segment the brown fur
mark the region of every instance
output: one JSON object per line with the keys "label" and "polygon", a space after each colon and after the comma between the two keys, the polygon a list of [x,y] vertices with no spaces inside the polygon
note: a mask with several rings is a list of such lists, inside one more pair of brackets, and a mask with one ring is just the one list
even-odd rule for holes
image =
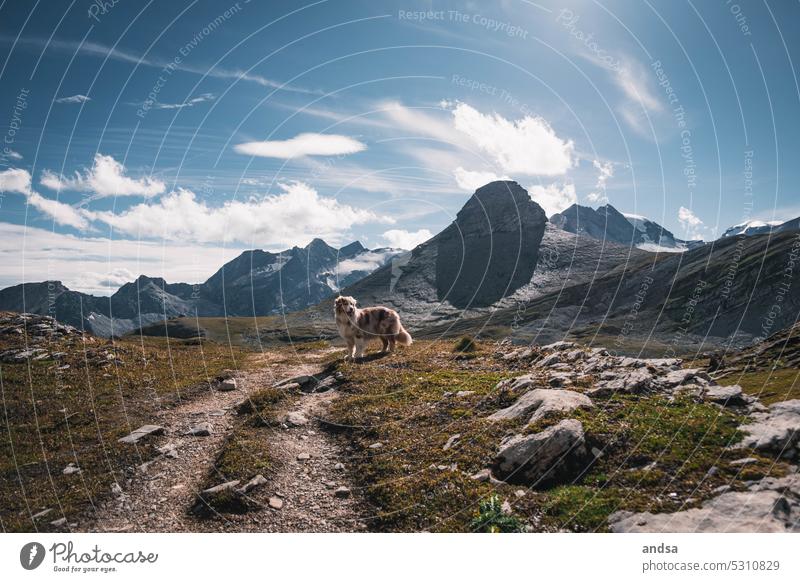
{"label": "brown fur", "polygon": [[365,346],[370,339],[379,338],[382,343],[382,352],[390,352],[394,350],[396,342],[402,345],[412,345],[412,339],[410,335],[404,328],[396,311],[381,306],[358,309],[356,300],[352,297],[341,296],[336,298],[334,308],[335,320],[340,334],[347,343],[348,350],[347,357],[354,358],[359,358],[363,357]]}

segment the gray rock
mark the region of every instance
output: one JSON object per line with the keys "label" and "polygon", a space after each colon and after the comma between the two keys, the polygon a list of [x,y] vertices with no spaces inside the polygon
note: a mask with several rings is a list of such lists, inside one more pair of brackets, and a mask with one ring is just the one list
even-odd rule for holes
{"label": "gray rock", "polygon": [[52,512],[52,508],[47,508],[33,515],[32,518],[33,520],[37,520],[42,518],[46,516]]}
{"label": "gray rock", "polygon": [[550,351],[562,351],[572,349],[578,346],[574,342],[564,341],[556,341],[556,342],[542,346],[541,350]]}
{"label": "gray rock", "polygon": [[228,392],[237,390],[238,384],[236,378],[228,378],[221,381],[216,384],[216,389],[221,392]]}
{"label": "gray rock", "polygon": [[169,458],[177,458],[178,456],[176,445],[173,443],[168,443],[163,446],[156,449],[161,454]]}
{"label": "gray rock", "polygon": [[306,452],[302,452],[297,455],[297,460],[300,461],[305,461],[310,460],[311,456],[310,454]]}
{"label": "gray rock", "polygon": [[793,456],[800,440],[800,400],[791,400],[773,404],[766,413],[759,413],[754,416],[755,422],[738,427],[745,435],[741,442],[736,446],[740,448],[749,448],[777,455]]}
{"label": "gray rock", "polygon": [[561,355],[558,353],[551,353],[543,358],[536,363],[537,367],[549,367],[553,365],[561,362]]}
{"label": "gray rock", "polygon": [[156,425],[143,425],[126,436],[119,439],[118,442],[130,444],[135,444],[144,438],[151,436],[160,435],[164,434],[165,430],[164,427]]}
{"label": "gray rock", "polygon": [[493,472],[499,479],[511,483],[529,484],[534,487],[543,487],[563,482],[578,476],[585,467],[588,456],[582,423],[573,419],[567,419],[539,433],[528,435],[517,435],[504,444],[493,461]]}
{"label": "gray rock", "polygon": [[502,380],[496,385],[495,390],[508,390],[514,392],[522,391],[530,388],[534,386],[535,381],[533,375],[524,375],[518,377]]}
{"label": "gray rock", "polygon": [[307,417],[300,412],[296,411],[288,413],[283,417],[282,422],[290,426],[297,427],[307,425],[308,421]]}
{"label": "gray rock", "polygon": [[470,479],[480,482],[485,482],[490,480],[491,475],[491,471],[488,469],[484,469],[470,476]]}
{"label": "gray rock", "polygon": [[463,390],[461,391],[457,391],[454,396],[461,398],[473,395],[476,392],[468,390],[467,390]]}
{"label": "gray rock", "polygon": [[524,394],[512,405],[496,412],[487,418],[492,421],[497,421],[514,419],[531,414],[528,420],[529,424],[536,422],[550,414],[558,412],[568,412],[580,408],[590,408],[594,406],[590,398],[581,393],[569,390],[534,389]]}
{"label": "gray rock", "polygon": [[379,442],[374,443],[370,444],[368,448],[371,449],[375,450],[379,449],[383,447],[383,443]]}
{"label": "gray rock", "polygon": [[635,394],[645,392],[651,389],[653,385],[653,374],[645,367],[628,371],[615,372],[604,374],[607,379],[596,383],[594,388],[586,392],[588,395],[594,397],[605,397],[610,396],[616,393]]}
{"label": "gray rock", "polygon": [[700,369],[680,369],[668,372],[665,376],[659,378],[659,383],[663,386],[669,388],[675,387],[689,382],[689,381],[698,379],[708,381],[710,380],[710,376],[704,371]]}
{"label": "gray rock", "polygon": [[81,472],[81,469],[73,463],[69,463],[63,470],[62,473],[65,475],[69,475],[79,473]]}
{"label": "gray rock", "polygon": [[273,496],[269,498],[268,503],[271,508],[278,510],[282,509],[282,508],[284,504],[283,500],[278,497]]}
{"label": "gray rock", "polygon": [[204,422],[190,428],[184,435],[190,436],[201,437],[210,436],[214,430],[209,422]]}
{"label": "gray rock", "polygon": [[729,465],[734,466],[743,466],[753,464],[758,462],[758,459],[751,457],[748,457],[739,459],[730,462]]}
{"label": "gray rock", "polygon": [[240,480],[233,480],[205,489],[200,493],[204,496],[212,496],[223,492],[232,491],[236,489],[240,482]]}
{"label": "gray rock", "polygon": [[60,527],[65,526],[67,522],[66,518],[62,517],[63,518],[60,518],[50,522],[50,525],[56,527]]}
{"label": "gray rock", "polygon": [[334,493],[335,497],[340,498],[345,498],[349,497],[351,493],[350,489],[344,486],[340,486],[342,487],[337,488]]}
{"label": "gray rock", "polygon": [[447,441],[443,447],[443,450],[446,451],[450,449],[456,442],[461,436],[460,434],[456,434],[449,437]]}
{"label": "gray rock", "polygon": [[241,487],[238,491],[243,494],[249,493],[251,491],[267,483],[267,479],[262,475],[258,474],[251,479]]}
{"label": "gray rock", "polygon": [[609,516],[609,526],[612,532],[649,532],[658,533],[709,532],[737,532],[752,533],[775,532],[800,532],[800,475],[795,474],[779,479],[764,479],[747,492],[726,492],[706,502],[701,507],[673,513],[652,514],[648,512],[642,513],[618,512]]}
{"label": "gray rock", "polygon": [[705,400],[727,406],[738,406],[748,404],[749,398],[743,392],[742,388],[738,385],[726,386],[711,385],[704,388],[702,396]]}

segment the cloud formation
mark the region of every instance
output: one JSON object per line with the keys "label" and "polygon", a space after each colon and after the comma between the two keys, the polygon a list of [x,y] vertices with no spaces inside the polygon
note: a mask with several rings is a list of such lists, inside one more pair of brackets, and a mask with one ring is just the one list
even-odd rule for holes
{"label": "cloud formation", "polygon": [[25,169],[11,168],[0,172],[0,192],[5,192],[21,194],[26,197],[28,204],[54,220],[58,224],[69,226],[79,229],[86,229],[89,224],[82,212],[64,203],[46,198],[31,189],[32,181],[30,173]]}
{"label": "cloud formation", "polygon": [[594,203],[599,203],[603,204],[608,202],[608,198],[606,194],[606,183],[614,174],[614,167],[612,162],[602,162],[598,160],[593,160],[593,167],[598,171],[598,175],[594,190],[587,195],[587,201]]}
{"label": "cloud formation", "polygon": [[698,239],[702,238],[701,231],[704,227],[704,223],[691,209],[681,206],[678,212],[678,219],[684,230],[686,238],[693,239]]}
{"label": "cloud formation", "polygon": [[506,176],[499,176],[492,172],[484,171],[468,171],[461,167],[454,169],[454,176],[458,187],[464,190],[472,192],[485,185],[491,182],[499,180],[511,180]]}
{"label": "cloud formation", "polygon": [[85,95],[79,94],[58,98],[54,100],[56,103],[67,104],[78,104],[87,102],[91,100],[91,98]]}
{"label": "cloud formation", "polygon": [[239,242],[246,245],[269,247],[306,244],[311,238],[320,237],[331,243],[341,242],[346,234],[354,225],[372,222],[392,223],[390,219],[340,203],[336,199],[321,196],[307,184],[300,182],[280,183],[281,194],[243,201],[230,201],[219,207],[212,207],[197,199],[193,191],[180,189],[163,197],[155,204],[138,204],[121,213],[99,212],[92,213],[93,219],[113,227],[115,231],[126,235],[154,239],[206,243]]}
{"label": "cloud formation", "polygon": [[161,181],[147,176],[136,180],[125,175],[125,167],[110,156],[97,153],[94,158],[93,166],[82,173],[76,172],[74,177],[70,178],[58,175],[46,169],[43,173],[40,181],[43,186],[56,191],[69,190],[91,193],[97,198],[116,196],[143,196],[147,198],[155,196],[164,192],[167,186]]}
{"label": "cloud formation", "polygon": [[577,198],[574,184],[565,184],[561,185],[553,183],[545,186],[539,185],[531,185],[528,189],[531,198],[541,206],[548,217],[564,210],[576,202]]}
{"label": "cloud formation", "polygon": [[575,165],[573,159],[574,143],[570,140],[561,139],[544,118],[526,115],[520,119],[512,121],[505,118],[496,113],[484,114],[464,103],[458,102],[451,106],[455,128],[471,139],[478,148],[487,154],[500,170],[513,175],[530,175],[553,176],[564,174]]}
{"label": "cloud formation", "polygon": [[253,156],[286,159],[307,156],[332,156],[356,153],[365,150],[367,145],[347,136],[331,134],[303,133],[287,140],[256,141],[237,144],[234,148],[237,153]]}
{"label": "cloud formation", "polygon": [[415,231],[411,231],[400,229],[392,229],[383,233],[383,237],[392,248],[397,248],[407,250],[413,249],[418,245],[430,239],[433,235],[428,229],[422,229]]}

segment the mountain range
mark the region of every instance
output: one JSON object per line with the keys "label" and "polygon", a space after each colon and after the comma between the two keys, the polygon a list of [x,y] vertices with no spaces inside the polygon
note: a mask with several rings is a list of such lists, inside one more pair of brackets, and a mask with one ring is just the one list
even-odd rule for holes
{"label": "mountain range", "polygon": [[[799,219],[767,227],[739,225],[714,242],[684,241],[645,217],[623,214],[609,204],[596,209],[576,204],[548,218],[526,190],[514,181],[496,181],[477,189],[447,228],[408,252],[387,248],[370,250],[355,242],[337,249],[317,238],[305,247],[274,253],[261,250],[245,251],[201,284],[169,283],[160,278],[140,277],[108,297],[96,297],[69,290],[57,281],[19,285],[0,291],[0,310],[53,314],[58,319],[102,336],[121,335],[142,327],[163,335],[165,327],[150,325],[185,316],[214,317],[247,317],[292,313],[295,322],[310,316],[315,328],[335,334],[330,319],[332,296],[338,292],[356,297],[362,305],[385,304],[398,310],[413,329],[438,334],[459,332],[480,333],[497,328],[518,338],[556,339],[567,335],[614,335],[621,344],[628,340],[746,342],[794,324],[800,313],[800,276],[786,277],[787,268],[800,252]],[[282,317],[273,328],[258,325],[266,336],[280,336],[287,323]]]}
{"label": "mountain range", "polygon": [[277,253],[250,249],[224,265],[202,284],[168,283],[162,278],[140,276],[134,281],[123,285],[109,297],[98,297],[71,290],[58,281],[20,284],[0,290],[0,310],[52,315],[61,321],[104,337],[123,335],[139,328],[171,318],[187,316],[218,316],[251,317],[297,310],[313,305],[330,296],[340,288],[360,279],[402,252],[392,248],[367,249],[357,241],[336,250],[320,239],[315,239],[304,248],[297,247]]}

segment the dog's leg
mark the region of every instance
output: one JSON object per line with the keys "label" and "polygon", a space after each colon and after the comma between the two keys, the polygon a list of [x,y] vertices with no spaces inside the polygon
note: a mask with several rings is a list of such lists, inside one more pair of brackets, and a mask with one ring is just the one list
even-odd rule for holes
{"label": "dog's leg", "polygon": [[347,351],[345,359],[354,359],[355,340],[351,337],[346,338],[347,346]]}
{"label": "dog's leg", "polygon": [[392,336],[390,336],[387,341],[388,341],[388,352],[393,352],[395,348],[395,338]]}
{"label": "dog's leg", "polygon": [[380,350],[384,353],[387,352],[389,344],[389,340],[384,336],[380,337],[382,344],[382,350]]}
{"label": "dog's leg", "polygon": [[364,338],[356,338],[355,343],[355,359],[359,359],[363,357],[364,353],[365,346],[365,342]]}

